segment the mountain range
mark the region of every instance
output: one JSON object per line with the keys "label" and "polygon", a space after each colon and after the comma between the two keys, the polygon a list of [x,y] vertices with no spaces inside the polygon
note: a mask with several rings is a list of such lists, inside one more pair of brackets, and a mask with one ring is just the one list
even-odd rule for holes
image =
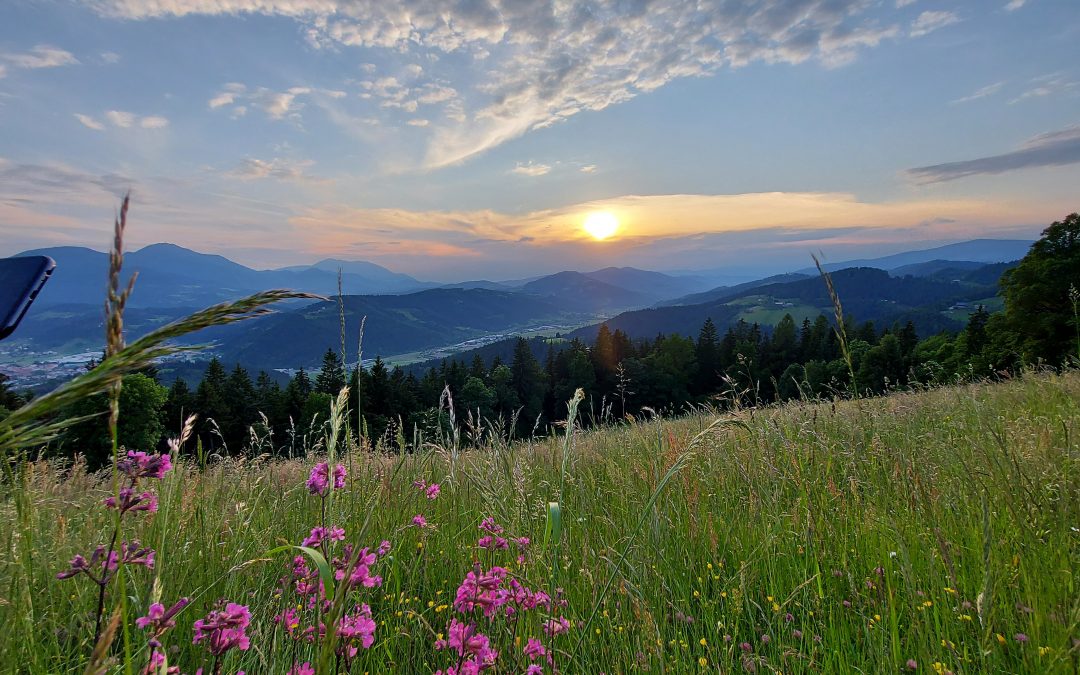
{"label": "mountain range", "polygon": [[[434,350],[451,353],[524,332],[591,337],[602,320],[634,337],[652,337],[659,333],[695,334],[707,317],[722,328],[740,319],[772,325],[788,312],[798,320],[831,311],[831,303],[815,268],[730,286],[709,287],[712,275],[678,276],[626,267],[611,267],[589,272],[565,271],[537,278],[506,281],[481,280],[443,285],[424,282],[368,262],[327,259],[311,265],[256,271],[220,256],[199,253],[170,244],[155,244],[126,255],[125,271],[140,273],[126,319],[130,339],[199,307],[273,287],[337,295],[339,269],[345,294],[343,301],[351,353],[361,316],[367,316],[364,355],[400,356]],[[1007,263],[1023,256],[1031,242],[1007,240],[978,240],[921,251],[829,265],[846,310],[861,321],[915,320],[921,334],[957,328],[964,318],[950,307],[994,300],[997,282]],[[106,254],[75,246],[28,251],[20,255],[48,255],[58,262],[56,271],[5,350],[15,343],[23,354],[67,354],[100,350]],[[214,352],[230,362],[268,369],[317,365],[325,349],[339,345],[340,317],[337,300],[287,304],[268,317],[198,334],[198,342],[214,341]]]}

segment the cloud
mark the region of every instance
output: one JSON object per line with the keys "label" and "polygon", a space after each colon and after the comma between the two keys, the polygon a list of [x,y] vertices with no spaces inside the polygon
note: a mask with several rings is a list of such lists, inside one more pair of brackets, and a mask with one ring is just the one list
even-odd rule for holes
{"label": "cloud", "polygon": [[169,121],[165,117],[157,116],[148,116],[140,119],[139,123],[142,128],[151,129],[158,129],[168,127]]}
{"label": "cloud", "polygon": [[1039,98],[1053,96],[1061,94],[1073,94],[1080,91],[1080,82],[1068,78],[1062,73],[1052,73],[1031,79],[1029,88],[1019,95],[1009,101],[1009,105],[1018,103],[1033,98]]}
{"label": "cloud", "polygon": [[1026,4],[1026,0],[1011,0],[1005,5],[1004,9],[1009,12],[1015,11],[1021,8]]}
{"label": "cloud", "polygon": [[959,17],[955,13],[947,11],[923,11],[912,24],[909,35],[913,38],[921,37],[946,26],[954,24],[960,21]]}
{"label": "cloud", "polygon": [[970,95],[956,99],[950,102],[951,105],[961,104],[993,95],[999,92],[1005,84],[1004,82],[997,82],[992,84],[982,87]]}
{"label": "cloud", "polygon": [[895,5],[898,8],[902,8],[914,4],[917,0],[896,0]]}
{"label": "cloud", "polygon": [[14,53],[16,52],[0,53],[0,60],[5,61],[13,67],[23,69],[34,69],[51,68],[69,65],[76,65],[80,62],[68,51],[48,45],[42,44],[34,47],[28,52]]}
{"label": "cloud", "polygon": [[590,174],[596,172],[598,167],[594,164],[584,165],[578,170],[582,173]]}
{"label": "cloud", "polygon": [[99,56],[103,63],[110,65],[118,63],[121,59],[121,57],[118,53],[109,51],[101,52]]}
{"label": "cloud", "polygon": [[425,127],[429,126],[430,122],[429,120],[420,118],[415,118],[407,121],[407,125],[415,127]]}
{"label": "cloud", "polygon": [[512,174],[534,177],[542,176],[550,172],[552,166],[545,164],[535,164],[531,161],[525,164],[518,163],[511,171]]}
{"label": "cloud", "polygon": [[208,105],[212,110],[226,105],[232,104],[236,99],[236,97],[246,91],[245,85],[238,83],[227,83],[222,91],[208,101]]}
{"label": "cloud", "polygon": [[0,79],[2,79],[6,77],[7,73],[7,68],[4,64],[0,64]]}
{"label": "cloud", "polygon": [[[104,119],[114,127],[125,129],[137,126],[146,129],[161,129],[169,126],[169,120],[162,116],[154,115],[141,117],[131,112],[114,110],[104,112]],[[105,129],[105,125],[95,117],[76,112],[74,116],[83,126],[96,131],[101,131]]]}
{"label": "cloud", "polygon": [[105,113],[105,118],[113,125],[120,128],[130,128],[136,119],[136,117],[133,113],[124,111],[110,110]]}
{"label": "cloud", "polygon": [[[809,251],[856,245],[893,245],[910,250],[912,241],[929,235],[920,224],[935,223],[931,236],[941,239],[1016,235],[1019,223],[1037,223],[1056,216],[1064,206],[1060,204],[1021,203],[1013,199],[932,199],[870,203],[845,193],[750,193],[725,195],[692,194],[630,195],[517,214],[494,211],[417,211],[328,205],[304,209],[289,219],[292,231],[282,235],[282,246],[292,244],[316,257],[331,254],[375,259],[394,268],[429,276],[442,274],[473,278],[481,264],[486,274],[514,276],[617,263],[655,268],[659,265],[714,268],[724,264],[780,266],[778,253],[796,262],[789,269],[807,265]],[[582,230],[583,217],[598,209],[615,213],[620,223],[620,236],[600,244]],[[415,255],[413,249],[427,253],[427,259]]]}
{"label": "cloud", "polygon": [[253,158],[247,158],[235,169],[225,174],[231,177],[247,180],[266,178],[272,178],[288,181],[303,181],[312,179],[305,171],[314,165],[314,161],[308,160],[299,161],[282,158],[275,158],[268,160],[264,160]]}
{"label": "cloud", "polygon": [[[675,80],[710,75],[724,68],[739,68],[756,62],[795,64],[814,61],[832,68],[852,62],[861,51],[903,36],[899,24],[870,10],[882,4],[863,0],[761,0],[751,3],[722,0],[626,0],[600,3],[590,0],[403,0],[399,2],[328,0],[84,0],[103,16],[134,20],[200,15],[229,16],[255,14],[288,18],[298,24],[311,45],[354,55],[359,70],[366,73],[359,96],[386,109],[414,113],[423,105],[440,106],[440,114],[423,112],[434,130],[416,163],[429,169],[458,163],[532,130],[553,125],[581,112],[601,110],[656,90]],[[294,114],[303,96],[287,92],[265,92],[260,106],[275,120]],[[211,98],[211,107],[254,103],[227,89]],[[918,25],[922,32],[943,25],[953,14],[939,11]],[[380,52],[400,67],[390,72],[371,66],[371,59]],[[370,117],[371,113],[353,110],[337,119]]]}
{"label": "cloud", "polygon": [[1074,125],[1058,131],[1041,134],[1029,140],[1019,149],[1009,153],[963,161],[920,167],[908,170],[907,174],[921,183],[938,183],[975,175],[998,174],[1022,169],[1058,166],[1080,163],[1080,125]]}
{"label": "cloud", "polygon": [[242,117],[253,107],[261,110],[272,120],[292,119],[300,120],[300,111],[305,107],[304,99],[314,96],[320,96],[330,99],[341,99],[347,96],[347,92],[331,89],[317,89],[305,86],[295,86],[283,91],[279,91],[264,87],[250,87],[242,83],[232,82],[224,85],[222,90],[209,99],[208,106],[211,110],[231,106],[231,116],[235,118]]}
{"label": "cloud", "polygon": [[104,125],[90,116],[79,113],[75,113],[74,116],[84,126],[93,130],[100,131],[104,130]]}

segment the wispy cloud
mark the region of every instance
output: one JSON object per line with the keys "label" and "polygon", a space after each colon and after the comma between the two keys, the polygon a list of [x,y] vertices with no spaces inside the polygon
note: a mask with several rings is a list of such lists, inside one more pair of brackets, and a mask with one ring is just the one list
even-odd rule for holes
{"label": "wispy cloud", "polygon": [[282,91],[264,87],[250,87],[242,83],[232,82],[224,84],[220,91],[210,98],[207,104],[210,109],[230,108],[232,118],[238,118],[246,115],[251,107],[261,110],[272,120],[281,120],[288,119],[299,122],[307,99],[320,96],[330,99],[340,99],[347,96],[346,92],[333,89],[321,89],[305,86],[294,86]]}
{"label": "wispy cloud", "polygon": [[1060,73],[1052,73],[1034,78],[1030,81],[1028,89],[1009,101],[1009,104],[1015,104],[1029,99],[1046,97],[1064,94],[1075,94],[1080,92],[1080,83],[1059,72]]}
{"label": "wispy cloud", "polygon": [[97,131],[101,131],[105,128],[103,124],[92,117],[81,113],[75,113],[74,116],[78,121],[86,127]]}
{"label": "wispy cloud", "polygon": [[121,59],[120,54],[110,51],[106,51],[99,54],[99,56],[102,62],[108,65],[112,65],[118,63]]}
{"label": "wispy cloud", "polygon": [[105,113],[105,118],[114,126],[121,128],[130,128],[136,119],[136,117],[132,112],[114,110],[110,110]]}
{"label": "wispy cloud", "polygon": [[1005,83],[1003,82],[997,82],[992,84],[982,87],[971,94],[951,101],[950,104],[955,105],[965,103],[994,95],[1001,91]]}
{"label": "wispy cloud", "polygon": [[910,33],[910,37],[915,38],[923,36],[946,26],[954,24],[961,20],[955,13],[948,11],[923,11],[915,20],[911,26]]}
{"label": "wispy cloud", "polygon": [[1004,9],[1010,12],[1015,11],[1021,8],[1025,5],[1027,0],[1011,0],[1005,5]]}
{"label": "wispy cloud", "polygon": [[0,61],[6,61],[12,68],[29,69],[51,68],[70,65],[76,65],[80,63],[72,53],[60,48],[44,44],[39,44],[27,52],[12,52],[0,53]]}
{"label": "wispy cloud", "polygon": [[907,171],[908,175],[921,183],[938,183],[976,175],[997,174],[1031,168],[1059,166],[1080,163],[1080,124],[1057,131],[1039,135],[1029,140],[1019,149],[1008,153],[969,160],[914,168]]}
{"label": "wispy cloud", "polygon": [[[139,20],[177,16],[258,14],[285,17],[299,23],[311,45],[356,55],[358,70],[367,76],[357,84],[356,99],[411,116],[420,110],[433,129],[417,162],[428,169],[458,163],[529,131],[553,125],[581,112],[601,110],[660,88],[677,79],[709,75],[723,68],[738,68],[755,62],[795,64],[813,60],[834,68],[850,62],[862,51],[903,36],[899,25],[870,11],[871,3],[861,0],[798,1],[762,0],[753,4],[716,0],[688,3],[678,0],[635,0],[597,4],[591,0],[556,2],[413,0],[381,3],[346,0],[192,0],[147,3],[140,0],[96,0],[90,5],[105,16]],[[295,116],[309,93],[302,87],[283,91],[253,89],[234,82],[210,98],[209,107],[241,106],[262,108],[273,120]],[[957,19],[949,12],[939,12],[922,19],[919,35]],[[369,61],[379,51],[401,65],[394,72],[381,72]],[[341,122],[374,117],[353,107],[334,117]],[[395,124],[404,126],[410,117],[399,117]]]}
{"label": "wispy cloud", "polygon": [[310,160],[292,160],[284,158],[273,158],[269,160],[263,160],[255,158],[247,158],[236,168],[225,175],[232,177],[248,180],[266,178],[272,178],[288,181],[303,181],[312,179],[306,172],[315,163]]}
{"label": "wispy cloud", "polygon": [[151,129],[159,129],[167,127],[170,121],[166,118],[161,116],[147,116],[139,119],[139,124],[142,128]]}
{"label": "wispy cloud", "polygon": [[[146,129],[162,129],[169,125],[169,119],[158,115],[140,116],[128,111],[110,110],[103,114],[104,120],[116,128],[127,129],[136,126]],[[103,122],[92,116],[81,113],[75,113],[74,117],[84,126],[95,131],[103,131],[106,127]]]}
{"label": "wispy cloud", "polygon": [[546,164],[537,164],[530,161],[524,164],[518,163],[511,171],[513,174],[531,177],[539,177],[547,174],[551,171],[551,166]]}
{"label": "wispy cloud", "polygon": [[594,164],[585,165],[580,167],[579,172],[589,174],[596,172],[598,167]]}

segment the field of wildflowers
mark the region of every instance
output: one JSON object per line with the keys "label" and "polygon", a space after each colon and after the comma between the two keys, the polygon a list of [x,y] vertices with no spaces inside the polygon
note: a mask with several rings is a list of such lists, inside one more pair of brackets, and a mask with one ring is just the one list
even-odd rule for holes
{"label": "field of wildflowers", "polygon": [[373,451],[356,440],[336,403],[320,450],[301,460],[252,455],[199,461],[181,430],[165,456],[128,451],[113,470],[95,474],[43,460],[25,463],[9,473],[0,496],[0,669],[11,672],[353,673],[890,672],[1076,673],[1080,617],[1080,497],[1076,441],[1080,416],[1080,374],[1070,372],[878,398],[656,419],[543,440],[465,448],[446,438],[407,455]]}

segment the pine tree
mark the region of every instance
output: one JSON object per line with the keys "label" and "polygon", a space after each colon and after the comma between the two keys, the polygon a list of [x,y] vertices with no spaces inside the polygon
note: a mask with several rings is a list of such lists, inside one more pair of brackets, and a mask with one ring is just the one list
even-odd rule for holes
{"label": "pine tree", "polygon": [[187,417],[196,412],[196,405],[195,398],[188,385],[182,378],[177,378],[170,387],[163,412],[163,422],[166,430],[174,434],[178,433]]}
{"label": "pine tree", "polygon": [[220,361],[215,356],[209,363],[202,380],[196,390],[195,399],[195,406],[200,419],[198,429],[205,445],[209,447],[218,447],[222,441],[211,433],[214,422],[222,432],[231,426],[232,422],[230,418],[230,406],[226,398],[226,389],[227,375]]}
{"label": "pine tree", "polygon": [[314,391],[327,394],[335,398],[345,385],[345,371],[339,354],[332,349],[328,348],[323,357],[321,369],[315,380]]}
{"label": "pine tree", "polygon": [[719,380],[720,360],[720,348],[718,340],[718,331],[711,317],[708,317],[700,330],[695,349],[697,365],[697,372],[694,379],[694,391],[699,395],[713,393]]}

